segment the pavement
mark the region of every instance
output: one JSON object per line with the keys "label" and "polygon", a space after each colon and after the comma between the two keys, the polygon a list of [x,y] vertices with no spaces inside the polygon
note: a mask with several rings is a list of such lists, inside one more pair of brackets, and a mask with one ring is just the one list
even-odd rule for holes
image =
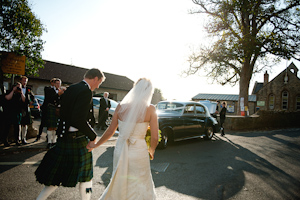
{"label": "pavement", "polygon": [[[30,151],[47,150],[47,146],[46,135],[48,135],[44,132],[43,132],[40,140],[36,141],[36,137],[27,139],[27,143],[29,144],[18,146],[14,144],[16,143],[10,143],[10,145],[9,147],[5,147],[1,142],[0,147],[0,156],[3,155],[15,152]],[[104,130],[94,130],[96,131],[98,136],[102,136],[102,135],[104,132]],[[116,132],[112,137],[111,139],[114,140],[117,138],[118,134],[117,130]]]}

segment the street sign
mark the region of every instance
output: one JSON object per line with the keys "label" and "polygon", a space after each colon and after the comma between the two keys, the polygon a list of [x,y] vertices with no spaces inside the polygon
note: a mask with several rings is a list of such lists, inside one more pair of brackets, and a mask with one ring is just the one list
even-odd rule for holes
{"label": "street sign", "polygon": [[1,52],[2,56],[1,60],[1,64],[3,73],[14,74],[21,75],[25,75],[25,61],[26,57],[17,55],[15,53],[9,52]]}

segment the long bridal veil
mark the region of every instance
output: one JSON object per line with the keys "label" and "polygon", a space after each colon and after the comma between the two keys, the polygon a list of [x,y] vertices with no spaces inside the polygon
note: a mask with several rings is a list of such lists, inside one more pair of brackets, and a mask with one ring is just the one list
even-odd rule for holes
{"label": "long bridal veil", "polygon": [[150,105],[154,89],[150,80],[145,78],[141,78],[136,82],[134,86],[124,98],[121,102],[120,104],[120,108],[118,112],[119,117],[121,121],[126,123],[126,125],[123,130],[122,136],[125,140],[129,138],[130,134],[133,130],[137,122],[144,122],[145,117],[148,105],[149,106]]}

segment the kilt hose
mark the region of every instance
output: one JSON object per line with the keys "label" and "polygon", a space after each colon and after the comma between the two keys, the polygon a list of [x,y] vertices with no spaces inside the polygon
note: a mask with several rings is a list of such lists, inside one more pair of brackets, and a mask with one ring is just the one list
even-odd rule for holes
{"label": "kilt hose", "polygon": [[74,139],[59,137],[56,145],[47,152],[44,157],[36,171],[35,170],[36,179],[38,182],[47,186],[53,185],[54,186],[75,187],[78,182],[86,182],[90,181],[93,177],[93,167],[92,152],[88,152],[87,146],[89,139],[85,136],[80,138]]}
{"label": "kilt hose", "polygon": [[54,106],[48,105],[47,110],[47,120],[46,124],[48,128],[53,128],[59,126],[57,125],[58,121],[58,116],[56,116],[56,107]]}

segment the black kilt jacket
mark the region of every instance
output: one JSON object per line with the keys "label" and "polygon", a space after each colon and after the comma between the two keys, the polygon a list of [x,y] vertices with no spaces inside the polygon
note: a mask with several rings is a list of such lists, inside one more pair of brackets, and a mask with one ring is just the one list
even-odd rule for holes
{"label": "black kilt jacket", "polygon": [[45,111],[46,119],[46,127],[50,127],[53,128],[57,127],[58,116],[56,114],[56,110],[60,104],[60,97],[57,92],[56,92],[54,87],[49,87],[44,89],[45,95],[45,99],[43,105],[47,106],[46,107]]}
{"label": "black kilt jacket", "polygon": [[31,112],[29,105],[30,105],[30,102],[34,102],[34,95],[31,90],[31,88],[27,87],[26,86],[26,91],[24,95],[25,95],[25,102],[23,102],[22,110],[22,114],[21,123],[23,125],[28,125],[32,123]]}
{"label": "black kilt jacket", "polygon": [[78,129],[82,133],[87,136],[90,140],[94,140],[97,135],[93,128],[95,121],[93,110],[92,92],[84,81],[78,83],[70,86],[64,93],[61,97],[60,119],[58,128],[57,133],[58,136],[64,135],[68,130],[70,126]]}

